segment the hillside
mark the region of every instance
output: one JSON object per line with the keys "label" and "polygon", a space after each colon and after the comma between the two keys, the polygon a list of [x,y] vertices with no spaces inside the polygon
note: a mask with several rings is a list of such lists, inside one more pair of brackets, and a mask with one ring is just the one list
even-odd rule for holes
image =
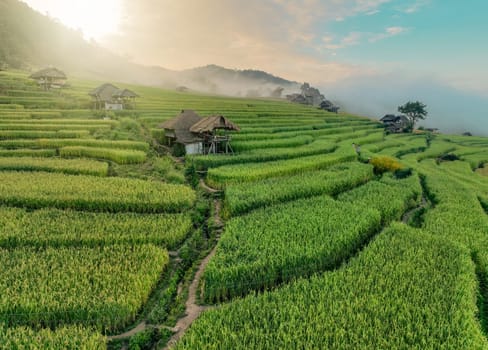
{"label": "hillside", "polygon": [[[487,138],[424,134],[385,135],[379,123],[349,114],[333,114],[308,107],[279,101],[219,97],[122,84],[141,95],[133,109],[113,112],[92,112],[87,92],[101,82],[73,79],[69,88],[57,91],[42,91],[23,72],[0,72],[0,259],[3,267],[0,282],[0,342],[4,347],[120,349],[129,344],[164,349],[167,343],[177,349],[227,348],[242,349],[299,348],[467,348],[487,348],[484,299],[488,294],[485,282],[488,278],[488,215]],[[202,115],[223,114],[242,128],[231,136],[235,155],[193,155],[176,161],[168,152],[159,124],[190,107]],[[360,155],[350,144],[361,144]]]}
{"label": "hillside", "polygon": [[231,95],[239,94],[244,95],[250,93],[268,96],[272,90],[278,86],[293,90],[298,88],[297,84],[271,75],[265,72],[250,70],[233,70],[213,65],[182,71],[174,71],[158,67],[148,67],[129,62],[126,58],[118,56],[101,47],[94,42],[88,42],[83,39],[81,33],[68,28],[46,16],[34,11],[24,3],[17,0],[1,0],[0,5],[0,67],[5,66],[31,70],[48,66],[55,66],[63,70],[70,76],[80,76],[90,79],[104,79],[138,84],[171,88],[182,86],[199,91]]}

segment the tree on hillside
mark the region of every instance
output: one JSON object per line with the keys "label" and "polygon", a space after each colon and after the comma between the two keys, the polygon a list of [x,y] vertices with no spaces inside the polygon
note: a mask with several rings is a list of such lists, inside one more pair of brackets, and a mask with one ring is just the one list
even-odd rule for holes
{"label": "tree on hillside", "polygon": [[410,101],[403,105],[404,106],[399,106],[398,109],[399,112],[405,114],[410,120],[412,130],[414,127],[416,122],[421,119],[424,120],[426,117],[428,113],[426,109],[426,105],[418,101],[414,102]]}

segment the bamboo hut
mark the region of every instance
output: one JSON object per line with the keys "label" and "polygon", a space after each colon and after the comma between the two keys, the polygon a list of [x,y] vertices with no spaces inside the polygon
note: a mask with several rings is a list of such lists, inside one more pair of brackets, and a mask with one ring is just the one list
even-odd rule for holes
{"label": "bamboo hut", "polygon": [[223,116],[216,115],[203,118],[192,110],[184,110],[176,117],[166,121],[158,127],[165,129],[165,139],[166,145],[174,148],[183,147],[186,154],[205,154],[228,153],[233,153],[230,143],[231,138],[227,131],[240,131],[238,126]]}
{"label": "bamboo hut", "polygon": [[94,109],[117,110],[122,110],[131,107],[135,106],[135,98],[140,97],[136,93],[128,89],[121,89],[109,83],[106,83],[89,92],[89,95],[93,98],[94,102]]}
{"label": "bamboo hut", "polygon": [[[240,131],[239,127],[228,119],[220,115],[215,115],[204,118],[191,127],[190,130],[193,134],[199,135],[200,138],[203,139],[203,153],[207,154],[224,153],[233,153],[233,151],[230,143],[231,137],[226,131]],[[219,131],[224,131],[224,134],[219,134]]]}
{"label": "bamboo hut", "polygon": [[50,67],[52,68],[46,68],[36,72],[30,75],[30,78],[36,80],[39,85],[45,90],[49,90],[53,88],[59,88],[63,87],[66,83],[67,78],[64,72],[56,68]]}

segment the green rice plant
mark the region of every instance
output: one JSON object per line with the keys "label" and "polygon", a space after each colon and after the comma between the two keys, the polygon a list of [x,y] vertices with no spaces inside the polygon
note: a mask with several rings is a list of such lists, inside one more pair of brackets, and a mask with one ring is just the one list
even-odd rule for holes
{"label": "green rice plant", "polygon": [[214,155],[192,156],[186,156],[186,163],[192,163],[199,169],[206,169],[226,165],[259,162],[265,162],[279,160],[298,158],[311,155],[326,154],[335,151],[338,146],[327,140],[319,140],[303,146],[290,148],[264,149],[253,150],[236,155]]}
{"label": "green rice plant", "polygon": [[250,296],[205,312],[195,321],[176,346],[175,350],[212,348],[231,349],[359,349],[482,349],[488,348],[488,343],[480,328],[477,316],[476,297],[478,293],[475,270],[469,250],[440,236],[433,236],[400,224],[396,224],[383,232],[355,258],[346,265],[336,271],[316,275],[308,279],[300,279],[277,290]]}
{"label": "green rice plant", "polygon": [[68,124],[36,124],[32,123],[22,124],[17,123],[15,124],[6,124],[0,123],[0,130],[20,130],[45,131],[52,131],[69,130],[73,132],[78,131],[85,131],[106,130],[112,127],[110,124],[95,124],[91,125],[75,124],[72,123]]}
{"label": "green rice plant", "polygon": [[79,349],[102,350],[106,349],[106,339],[97,331],[89,328],[78,326],[62,326],[52,330],[48,328],[44,328],[37,330],[26,327],[20,327],[8,328],[0,324],[0,346],[5,349],[24,349],[28,350],[41,349]]}
{"label": "green rice plant", "polygon": [[85,137],[89,135],[89,131],[85,130],[71,130],[49,131],[23,130],[0,130],[0,140],[23,139],[28,139],[51,138],[78,138]]}
{"label": "green rice plant", "polygon": [[118,120],[95,119],[78,118],[72,119],[43,119],[21,120],[17,120],[16,116],[11,118],[0,118],[0,124],[3,127],[8,127],[8,125],[18,125],[16,124],[25,125],[30,125],[41,128],[46,127],[53,125],[60,125],[64,126],[71,125],[78,125],[86,127],[93,127],[98,126],[102,128],[108,126],[113,127],[119,124]]}
{"label": "green rice plant", "polygon": [[467,155],[462,156],[461,159],[468,162],[473,170],[483,167],[484,164],[488,163],[488,148],[484,150],[484,151]]}
{"label": "green rice plant", "polygon": [[13,150],[5,149],[0,149],[0,157],[52,157],[56,156],[56,150],[52,149],[11,149]]}
{"label": "green rice plant", "polygon": [[252,187],[247,183],[239,183],[227,185],[225,191],[225,201],[224,210],[227,215],[233,216],[245,213],[253,209],[261,207],[284,202],[323,194],[334,195],[355,187],[370,180],[373,176],[372,166],[359,163],[345,163],[323,170],[312,171],[292,176],[277,178],[266,179],[252,184]]}
{"label": "green rice plant", "polygon": [[140,308],[147,300],[169,260],[167,251],[152,245],[113,245],[94,248],[48,248],[39,250],[31,248],[21,248],[8,250],[0,249],[0,260],[2,268],[0,272],[0,322],[10,326],[23,325],[37,327],[53,327],[62,324],[80,324],[106,330],[114,330],[134,320]]}
{"label": "green rice plant", "polygon": [[132,245],[150,243],[166,246],[169,250],[177,247],[185,238],[193,225],[189,214],[161,214],[113,213],[94,213],[53,209],[28,210],[20,208],[0,207],[0,246],[7,249],[24,246],[41,247],[49,246],[53,247],[68,246],[90,246],[107,245],[127,243]]}
{"label": "green rice plant", "polygon": [[147,156],[146,152],[135,150],[116,149],[106,148],[102,148],[78,146],[67,146],[59,149],[59,153],[61,157],[82,157],[109,160],[119,164],[131,164],[142,163],[146,160]]}
{"label": "green rice plant", "polygon": [[[483,190],[476,183],[472,187],[468,181],[464,179],[466,175],[458,171],[459,176],[455,177],[450,171],[446,171],[445,167],[438,166],[432,161],[428,162],[423,162],[422,166],[419,170],[425,178],[425,184],[431,197],[435,203],[435,207],[427,212],[424,219],[423,228],[427,231],[450,239],[456,242],[464,244],[475,252],[485,251],[488,246],[488,218],[481,205],[479,200],[477,191]],[[484,273],[488,275],[488,271],[484,271]],[[472,178],[475,174],[471,173]]]}
{"label": "green rice plant", "polygon": [[404,213],[410,208],[415,207],[419,203],[422,191],[421,185],[417,176],[411,176],[407,178],[399,180],[393,178],[392,174],[385,174],[380,181],[371,181],[348,192],[343,193],[338,196],[339,200],[356,204],[358,206],[377,209],[381,214],[383,226],[394,220],[399,220]]}
{"label": "green rice plant", "polygon": [[[209,262],[203,276],[204,295],[207,302],[220,301],[247,294],[252,290],[272,287],[281,282],[305,276],[337,266],[361,246],[380,226],[380,213],[376,210],[335,201],[328,197],[322,196],[259,209],[245,216],[234,218],[227,222],[225,232],[218,243],[216,255]],[[351,219],[346,221],[342,215],[346,211]]]}
{"label": "green rice plant", "polygon": [[34,209],[46,207],[92,211],[153,213],[168,212],[178,212],[190,208],[195,200],[195,193],[188,186],[125,178],[104,178],[89,176],[78,176],[52,173],[0,172],[0,204]]}
{"label": "green rice plant", "polygon": [[30,140],[17,139],[13,140],[0,140],[0,148],[59,148],[71,146],[80,146],[102,148],[127,149],[132,150],[138,150],[147,152],[149,149],[149,144],[145,142],[129,141],[114,141],[108,140],[86,139],[44,139]]}
{"label": "green rice plant", "polygon": [[353,148],[349,146],[341,146],[336,152],[328,154],[303,157],[295,159],[273,161],[264,163],[253,163],[230,165],[217,168],[209,169],[207,176],[207,182],[212,186],[218,188],[224,188],[228,183],[246,182],[255,181],[272,177],[287,176],[304,172],[306,171],[323,169],[338,163],[355,160],[357,156]]}
{"label": "green rice plant", "polygon": [[66,160],[55,158],[44,158],[22,157],[9,157],[5,158],[0,158],[0,170],[31,171],[59,172],[61,173],[78,175],[79,174],[99,176],[107,176],[108,172],[108,165],[106,162],[102,162],[85,159],[74,159]]}
{"label": "green rice plant", "polygon": [[[9,110],[8,109],[6,113],[4,110],[0,109],[1,113],[0,114],[0,123],[4,123],[4,120],[11,122],[16,122],[25,121],[31,119],[31,117],[30,113],[26,112],[13,112]],[[0,104],[0,106],[6,106],[1,104]]]}
{"label": "green rice plant", "polygon": [[232,141],[231,145],[234,150],[238,152],[255,149],[268,148],[293,147],[304,145],[313,142],[313,137],[308,135],[303,135],[303,136],[274,140],[245,141]]}
{"label": "green rice plant", "polygon": [[420,163],[420,161],[431,158],[436,158],[443,155],[451,152],[455,150],[457,148],[454,144],[440,140],[435,140],[433,141],[432,141],[430,146],[426,151],[421,153],[417,156],[417,159]]}

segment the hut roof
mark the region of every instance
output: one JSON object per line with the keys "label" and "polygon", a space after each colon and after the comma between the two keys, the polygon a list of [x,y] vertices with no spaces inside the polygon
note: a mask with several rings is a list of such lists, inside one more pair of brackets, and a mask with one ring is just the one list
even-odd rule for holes
{"label": "hut roof", "polygon": [[112,95],[114,97],[123,97],[121,98],[130,97],[139,97],[139,95],[132,91],[128,89],[124,89],[120,90],[118,88],[118,90],[113,92]]}
{"label": "hut roof", "polygon": [[113,95],[116,91],[120,91],[117,87],[109,83],[107,83],[98,87],[90,92],[89,93],[90,96],[95,97],[102,101],[106,101],[107,102],[112,101],[113,97]]}
{"label": "hut roof", "polygon": [[228,119],[223,116],[219,115],[210,116],[202,119],[191,127],[190,131],[194,133],[200,133],[211,132],[216,129],[220,129],[240,131],[239,127]]}
{"label": "hut roof", "polygon": [[380,121],[385,122],[393,122],[398,118],[394,115],[392,114],[389,114],[385,115],[382,119],[381,117]]}
{"label": "hut roof", "polygon": [[166,130],[170,130],[174,131],[174,135],[176,139],[176,141],[184,144],[187,143],[191,143],[200,139],[190,132],[191,127],[203,119],[195,111],[191,110],[182,110],[182,112],[176,117],[166,121],[159,125],[160,128],[164,128]]}
{"label": "hut roof", "polygon": [[60,70],[56,68],[50,67],[52,68],[46,68],[38,71],[30,75],[30,78],[35,79],[45,78],[45,77],[49,78],[58,79],[67,79],[65,73]]}

